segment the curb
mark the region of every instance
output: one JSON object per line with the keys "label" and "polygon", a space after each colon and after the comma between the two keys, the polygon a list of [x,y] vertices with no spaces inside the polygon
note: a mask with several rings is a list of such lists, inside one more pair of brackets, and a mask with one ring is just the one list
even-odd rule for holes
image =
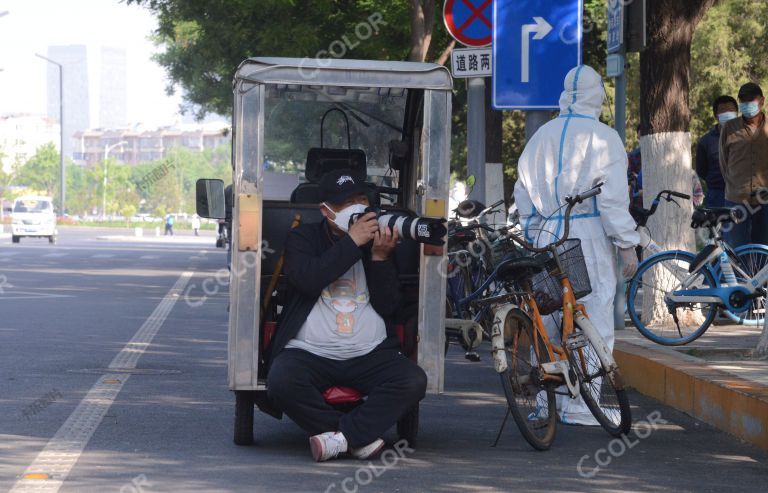
{"label": "curb", "polygon": [[639,346],[623,341],[616,341],[614,355],[626,384],[639,392],[763,449],[768,451],[768,427],[765,422],[768,415],[768,387],[710,367],[706,364],[691,358],[669,354],[658,350]]}

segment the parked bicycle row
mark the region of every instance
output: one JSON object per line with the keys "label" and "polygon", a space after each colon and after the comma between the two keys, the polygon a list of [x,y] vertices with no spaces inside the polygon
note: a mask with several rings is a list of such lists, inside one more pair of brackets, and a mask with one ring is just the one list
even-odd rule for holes
{"label": "parked bicycle row", "polygon": [[[449,223],[446,315],[446,351],[450,340],[458,341],[471,361],[481,360],[477,350],[483,340],[491,341],[491,357],[502,382],[511,413],[526,439],[537,449],[548,449],[554,438],[558,397],[571,399],[581,396],[598,423],[616,436],[629,431],[631,424],[628,403],[610,348],[588,319],[585,307],[576,301],[593,292],[580,241],[569,237],[572,207],[601,192],[598,187],[582,195],[565,199],[564,229],[557,241],[541,243],[542,229],[533,244],[524,239],[525,230],[514,215],[504,226],[494,227],[487,217],[501,211],[502,201],[488,207],[471,200],[460,203]],[[647,223],[664,202],[678,207],[691,198],[687,194],[665,189],[657,194],[649,209],[632,205],[631,210],[640,239],[637,256],[644,259],[628,282],[627,310],[634,326],[647,338],[662,345],[686,344],[701,336],[719,315],[737,323],[757,325],[764,322],[765,286],[768,281],[768,247],[750,244],[733,249],[723,238],[723,226],[739,221],[737,211],[727,208],[695,209],[690,227],[705,230],[708,242],[700,252],[664,251],[652,237]]]}

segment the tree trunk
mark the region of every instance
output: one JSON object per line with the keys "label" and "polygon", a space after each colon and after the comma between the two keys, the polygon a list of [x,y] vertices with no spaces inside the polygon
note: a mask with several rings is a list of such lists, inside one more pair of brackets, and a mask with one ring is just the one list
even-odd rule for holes
{"label": "tree trunk", "polygon": [[[692,189],[691,138],[689,130],[691,115],[689,104],[691,49],[694,31],[697,25],[716,0],[648,0],[648,47],[641,55],[641,145],[644,204],[647,209],[658,192],[668,189],[690,194]],[[688,228],[693,205],[689,201],[678,208],[673,204],[663,203],[648,223],[652,238],[664,249],[676,249],[695,251],[694,231]],[[643,321],[650,325],[670,324],[671,320],[663,303],[663,293],[656,291],[654,296],[643,296]],[[643,279],[644,285],[658,280]]]}
{"label": "tree trunk", "polygon": [[441,65],[445,65],[452,52],[456,45],[456,40],[451,40],[450,44],[446,48],[439,56],[434,63]]}
{"label": "tree trunk", "polygon": [[408,61],[424,62],[426,58],[431,42],[434,24],[435,10],[435,0],[411,0],[411,48]]}
{"label": "tree trunk", "polygon": [[765,325],[757,346],[756,351],[756,356],[762,359],[768,359],[768,325]]}
{"label": "tree trunk", "polygon": [[[492,85],[490,79],[486,79],[485,92],[485,154],[486,168],[485,172],[486,182],[486,204],[489,206],[497,200],[502,199],[508,203],[505,187],[504,172],[502,155],[503,151],[503,112],[492,107]],[[506,210],[504,215],[495,217],[497,221],[500,216],[503,223],[506,219]]]}

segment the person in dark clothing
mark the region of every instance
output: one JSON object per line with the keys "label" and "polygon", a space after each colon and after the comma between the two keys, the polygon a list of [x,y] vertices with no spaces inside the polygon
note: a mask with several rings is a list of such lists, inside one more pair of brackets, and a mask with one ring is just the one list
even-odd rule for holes
{"label": "person in dark clothing", "polygon": [[224,222],[219,224],[219,234],[224,236],[224,230],[226,230],[225,242],[224,246],[227,250],[227,266],[230,271],[231,269],[231,262],[232,254],[231,250],[232,246],[232,230],[233,210],[234,202],[233,185],[231,184],[224,188],[225,204],[225,217]]}
{"label": "person in dark clothing", "polygon": [[706,207],[725,207],[725,182],[720,169],[720,136],[722,126],[729,121],[738,118],[738,103],[734,97],[724,95],[717,98],[713,103],[713,114],[718,123],[706,134],[700,139],[697,145],[696,160],[696,172],[700,179],[706,182],[707,188],[705,203]]}
{"label": "person in dark clothing", "polygon": [[[400,352],[399,342],[392,329],[392,317],[399,306],[402,296],[395,264],[391,256],[398,239],[398,232],[379,226],[374,213],[363,214],[368,203],[365,184],[349,170],[336,170],[326,174],[319,183],[320,207],[324,220],[319,223],[303,225],[291,230],[286,241],[284,270],[293,291],[281,316],[269,350],[271,364],[267,378],[268,395],[291,419],[311,434],[310,447],[315,461],[328,460],[346,452],[359,459],[370,459],[385,447],[381,435],[424,397],[426,388],[425,372]],[[368,396],[365,402],[346,414],[325,403],[321,392],[332,386],[353,387]]]}

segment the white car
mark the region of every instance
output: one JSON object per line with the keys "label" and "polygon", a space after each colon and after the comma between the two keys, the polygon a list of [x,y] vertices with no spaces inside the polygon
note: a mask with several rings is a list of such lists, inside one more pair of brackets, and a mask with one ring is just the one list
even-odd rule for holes
{"label": "white car", "polygon": [[12,212],[12,221],[11,230],[13,243],[19,243],[21,237],[48,237],[49,243],[54,244],[57,238],[56,217],[53,206],[53,199],[50,197],[38,196],[22,196],[15,200]]}

